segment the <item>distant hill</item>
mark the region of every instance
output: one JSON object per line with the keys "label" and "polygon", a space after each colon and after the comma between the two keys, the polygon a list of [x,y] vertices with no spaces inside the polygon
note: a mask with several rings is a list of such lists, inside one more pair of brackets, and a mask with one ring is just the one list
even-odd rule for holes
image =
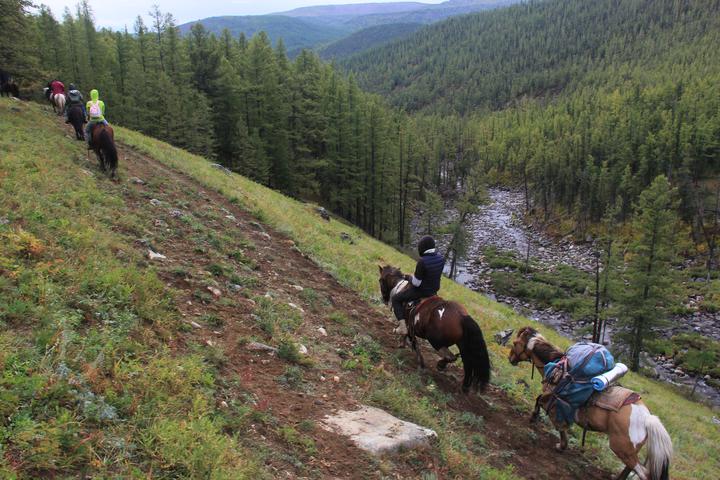
{"label": "distant hill", "polygon": [[399,24],[379,25],[363,29],[337,41],[319,50],[320,57],[324,59],[343,58],[351,56],[372,48],[377,47],[396,39],[408,36],[424,26],[419,23],[401,23]]}
{"label": "distant hill", "polygon": [[450,1],[434,5],[427,5],[418,9],[394,12],[382,12],[354,17],[346,21],[346,25],[355,28],[364,28],[376,25],[416,23],[431,24],[452,17],[510,5],[519,0],[462,0],[460,1]]}
{"label": "distant hill", "polygon": [[[390,30],[402,24],[398,32],[389,31],[383,33],[381,42],[373,43],[378,36],[378,30],[370,31],[371,40],[361,40],[365,48],[383,44],[394,38],[401,38],[412,32],[406,28],[408,24],[430,24],[449,17],[503,6],[515,3],[520,0],[451,0],[440,4],[430,4],[415,2],[372,3],[344,5],[331,5],[306,7],[270,15],[246,16],[223,16],[206,18],[180,25],[181,33],[186,34],[194,24],[200,22],[211,32],[218,34],[226,28],[234,35],[244,32],[248,37],[259,31],[265,31],[273,41],[282,38],[289,52],[297,52],[304,48],[318,48],[329,44],[369,27],[383,25]],[[360,37],[354,37],[354,42]]]}
{"label": "distant hill", "polygon": [[282,38],[288,51],[294,51],[304,48],[312,48],[316,46],[332,42],[352,33],[352,27],[341,24],[333,25],[302,18],[296,18],[280,15],[262,15],[258,16],[228,16],[212,17],[179,25],[182,34],[187,34],[195,23],[201,23],[211,32],[218,34],[227,28],[234,37],[243,32],[248,38],[260,31],[265,31],[274,42]]}
{"label": "distant hill", "polygon": [[394,2],[390,3],[369,3],[361,4],[327,5],[303,7],[288,11],[278,13],[281,15],[296,17],[352,16],[356,16],[385,13],[394,13],[411,11],[420,9],[431,6],[431,4],[416,2]]}
{"label": "distant hill", "polygon": [[716,50],[711,34],[720,22],[720,14],[712,2],[692,1],[682,2],[682,10],[670,0],[598,0],[591,2],[580,0],[552,0],[525,4],[450,19],[424,28],[405,38],[365,52],[341,63],[348,70],[354,72],[362,87],[386,96],[395,104],[411,110],[439,110],[466,113],[481,109],[501,109],[517,99],[550,95],[585,85],[620,85],[627,80],[627,70],[636,67],[635,76],[647,77],[650,69],[668,69],[680,82],[688,70],[672,67],[693,61],[709,68],[716,62],[708,60]]}

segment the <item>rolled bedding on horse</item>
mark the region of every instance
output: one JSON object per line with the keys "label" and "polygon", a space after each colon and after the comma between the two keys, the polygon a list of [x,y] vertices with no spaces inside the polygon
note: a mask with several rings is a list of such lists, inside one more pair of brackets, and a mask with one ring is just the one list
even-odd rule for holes
{"label": "rolled bedding on horse", "polygon": [[603,391],[610,385],[616,382],[628,372],[628,368],[625,364],[617,362],[612,369],[600,375],[593,377],[591,381],[593,388],[597,391]]}
{"label": "rolled bedding on horse", "polygon": [[568,349],[564,357],[556,362],[551,362],[545,365],[544,372],[545,381],[554,386],[552,393],[552,401],[556,407],[556,417],[559,422],[570,424],[574,422],[577,409],[586,403],[595,390],[592,382],[593,378],[612,370],[616,366],[612,355],[603,345],[587,342],[579,342]]}

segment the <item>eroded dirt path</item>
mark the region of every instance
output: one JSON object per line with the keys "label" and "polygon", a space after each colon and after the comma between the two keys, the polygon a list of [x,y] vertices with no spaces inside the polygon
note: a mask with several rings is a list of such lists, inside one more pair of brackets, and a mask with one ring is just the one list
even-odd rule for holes
{"label": "eroded dirt path", "polygon": [[[359,371],[342,367],[361,336],[369,336],[383,347],[383,362],[378,367],[392,376],[415,372],[415,361],[409,350],[397,352],[398,339],[390,333],[389,312],[369,304],[299,252],[293,241],[259,222],[246,211],[179,172],[170,169],[149,157],[120,145],[120,181],[106,185],[140,221],[127,222],[120,211],[116,228],[135,239],[135,247],[146,252],[150,249],[167,257],[161,261],[147,259],[163,280],[177,291],[177,306],[182,316],[185,334],[168,339],[171,348],[195,350],[213,360],[219,371],[217,406],[228,411],[228,418],[238,417],[237,426],[229,422],[228,431],[262,453],[268,469],[278,478],[419,478],[423,472],[434,472],[438,478],[451,478],[435,449],[423,452],[404,452],[379,460],[360,451],[346,439],[317,427],[319,420],[336,409],[352,408],[368,399],[370,381]],[[528,427],[529,412],[512,404],[500,389],[492,385],[482,397],[458,394],[461,370],[453,365],[445,375],[430,368],[422,375],[448,395],[447,408],[484,417],[480,432],[486,439],[487,461],[495,467],[514,465],[517,474],[528,479],[604,479],[610,476],[577,449],[560,455],[551,450],[557,438],[547,430]],[[256,339],[277,347],[277,337],[270,338],[262,325],[264,299],[297,311],[302,320],[292,333],[298,342],[307,346],[314,365],[293,370],[286,361],[273,354],[248,349],[248,342]],[[77,160],[85,169],[100,176],[92,160]],[[291,431],[313,438],[314,446],[303,444]],[[336,312],[346,312],[347,323],[330,319]],[[435,359],[429,348],[425,353],[427,360]],[[469,427],[460,427],[470,436],[474,432]],[[299,370],[302,378],[287,378]],[[388,361],[393,355],[401,361]]]}

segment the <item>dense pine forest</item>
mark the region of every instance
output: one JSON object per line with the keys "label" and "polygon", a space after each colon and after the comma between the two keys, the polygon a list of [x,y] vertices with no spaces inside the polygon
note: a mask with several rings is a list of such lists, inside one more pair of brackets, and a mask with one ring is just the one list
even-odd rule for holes
{"label": "dense pine forest", "polygon": [[[217,37],[196,24],[187,36],[181,36],[172,16],[154,9],[148,26],[139,16],[132,31],[97,30],[86,2],[57,20],[46,7],[33,16],[26,13],[27,1],[5,1],[17,11],[17,21],[6,26],[26,41],[3,50],[3,63],[34,96],[51,76],[77,83],[84,92],[97,86],[108,104],[110,120],[216,159],[225,166],[296,197],[317,201],[381,239],[403,245],[408,239],[407,225],[412,211],[464,186],[472,169],[486,181],[519,184],[527,191],[528,205],[547,218],[553,213],[566,213],[577,223],[579,236],[620,201],[620,220],[627,220],[639,195],[659,173],[665,174],[682,196],[679,213],[693,229],[695,241],[715,246],[711,204],[715,190],[705,180],[717,172],[720,147],[719,81],[720,6],[719,2],[625,0],[620,2],[532,2],[504,9],[456,18],[421,30],[406,41],[400,41],[359,56],[347,64],[360,81],[345,76],[306,50],[290,61],[281,41],[274,47],[263,32],[250,39],[224,32]],[[362,92],[360,85],[376,90],[404,109],[424,111],[411,117],[386,105],[382,98]]]}
{"label": "dense pine forest", "polygon": [[662,172],[680,189],[682,218],[694,227],[695,240],[710,232],[705,226],[715,210],[704,206],[706,201],[712,204],[716,191],[704,181],[718,173],[720,150],[720,51],[720,2],[683,0],[603,0],[595,2],[575,1],[530,2],[496,11],[459,17],[419,31],[406,40],[396,42],[346,61],[343,65],[356,75],[361,85],[388,97],[393,103],[408,110],[465,115],[467,129],[473,132],[473,147],[490,177],[500,182],[522,184],[530,196],[528,204],[536,205],[546,217],[553,211],[569,213],[581,226],[598,221],[619,200],[623,220],[629,215],[640,193]]}
{"label": "dense pine forest", "polygon": [[44,6],[36,16],[26,12],[30,3],[23,0],[3,0],[3,11],[14,12],[11,16],[3,16],[3,29],[13,37],[26,39],[3,48],[0,63],[18,79],[24,93],[38,98],[47,81],[56,77],[68,84],[73,82],[84,92],[97,88],[108,107],[108,120],[132,128],[200,154],[211,157],[231,169],[296,197],[318,201],[377,237],[402,245],[408,236],[409,201],[422,198],[422,192],[439,188],[442,184],[453,185],[469,172],[470,161],[456,162],[457,142],[462,140],[461,124],[432,118],[412,118],[388,107],[381,98],[362,92],[353,79],[349,79],[321,61],[315,54],[305,50],[290,62],[281,40],[274,49],[267,35],[262,32],[249,39],[224,32],[219,37],[209,33],[202,25],[195,25],[187,36],[181,36],[172,15],[154,9],[149,26],[139,16],[132,31],[97,30],[91,10],[85,1],[73,12],[65,11],[61,22]]}

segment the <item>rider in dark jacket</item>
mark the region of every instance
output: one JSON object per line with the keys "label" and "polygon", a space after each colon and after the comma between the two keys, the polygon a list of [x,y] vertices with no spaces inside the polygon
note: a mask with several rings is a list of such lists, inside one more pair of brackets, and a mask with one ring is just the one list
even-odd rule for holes
{"label": "rider in dark jacket", "polygon": [[399,327],[395,329],[395,332],[403,335],[407,333],[406,326],[404,320],[404,304],[412,300],[429,297],[436,295],[440,288],[441,277],[444,267],[445,261],[443,257],[437,253],[435,240],[429,236],[425,236],[418,242],[418,251],[420,258],[417,263],[414,275],[405,277],[411,284],[409,287],[393,296],[392,301],[393,310],[396,317],[400,323]]}
{"label": "rider in dark jacket", "polygon": [[65,107],[65,123],[69,123],[68,114],[70,109],[74,106],[79,106],[82,108],[83,116],[84,120],[87,116],[86,107],[84,101],[82,93],[77,89],[75,85],[71,83],[69,86],[68,96],[68,100]]}

